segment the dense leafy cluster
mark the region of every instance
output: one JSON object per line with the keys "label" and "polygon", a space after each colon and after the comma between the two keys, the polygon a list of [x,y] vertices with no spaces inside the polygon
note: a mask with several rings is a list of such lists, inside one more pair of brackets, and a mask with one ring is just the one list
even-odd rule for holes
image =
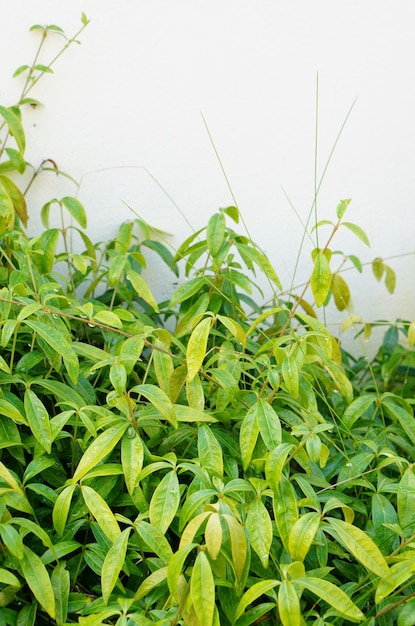
{"label": "dense leafy cluster", "polygon": [[[262,623],[289,626],[355,623],[413,625],[415,606],[415,503],[413,385],[413,346],[415,329],[405,322],[391,326],[373,363],[344,354],[314,310],[332,298],[342,310],[351,296],[340,273],[332,270],[331,239],[342,225],[366,243],[366,235],[354,224],[342,221],[349,201],[340,202],[326,247],[314,249],[309,281],[300,295],[283,295],[279,279],[264,253],[246,236],[235,232],[240,216],[237,207],[224,208],[210,217],[207,226],[187,239],[173,255],[160,233],[139,219],[121,225],[115,240],[97,245],[86,236],[86,213],[80,201],[68,196],[48,203],[42,210],[43,234],[29,239],[22,228],[26,218],[25,197],[8,173],[25,167],[20,105],[0,108],[7,133],[16,143],[0,166],[0,485],[0,626],[67,625],[168,626],[245,626]],[[179,283],[169,302],[158,302],[144,278],[146,249],[156,253]],[[273,287],[275,298],[266,306],[255,280],[261,274]],[[68,232],[75,229],[85,249],[76,254],[66,245]],[[57,208],[62,217],[62,228],[49,228],[49,213]],[[392,270],[377,260],[378,279],[385,271],[390,285]]]}

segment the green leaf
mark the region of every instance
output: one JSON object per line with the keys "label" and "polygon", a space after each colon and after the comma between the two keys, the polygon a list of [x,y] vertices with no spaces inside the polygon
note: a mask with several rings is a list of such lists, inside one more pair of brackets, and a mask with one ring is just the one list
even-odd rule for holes
{"label": "green leaf", "polygon": [[333,518],[326,519],[331,528],[325,527],[325,530],[333,534],[348,551],[365,567],[370,571],[381,577],[389,575],[389,568],[384,557],[379,549],[366,533],[359,528],[347,522]]}
{"label": "green leaf", "polygon": [[137,385],[130,389],[130,393],[135,392],[145,397],[157,410],[162,416],[176,428],[177,426],[177,419],[174,406],[165,392],[154,385],[148,384],[143,384],[141,385]]}
{"label": "green leaf", "polygon": [[205,278],[201,277],[197,277],[189,280],[184,283],[178,287],[173,294],[169,304],[169,308],[174,308],[178,304],[185,301],[190,298],[201,290],[202,286],[206,284]]}
{"label": "green leaf", "polygon": [[115,363],[111,365],[109,375],[110,381],[115,391],[118,396],[122,396],[126,391],[127,378],[127,374],[126,369],[124,365],[120,363]]}
{"label": "green leaf", "polygon": [[313,542],[320,525],[321,517],[319,513],[313,512],[302,514],[292,527],[289,535],[288,544],[289,553],[294,561],[299,561],[303,562]]}
{"label": "green leaf", "polygon": [[29,320],[25,320],[25,324],[33,330],[56,352],[61,355],[67,368],[68,373],[73,381],[73,383],[77,381],[73,379],[74,373],[72,369],[73,367],[77,373],[79,367],[78,359],[71,345],[61,333],[55,329],[53,325],[42,322]]}
{"label": "green leaf", "polygon": [[39,250],[43,253],[35,255],[35,261],[37,266],[43,274],[49,274],[53,269],[54,263],[55,265],[56,251],[60,235],[60,232],[58,228],[48,228],[47,230],[43,231],[36,243],[35,250]]}
{"label": "green leaf", "polygon": [[248,508],[246,520],[246,526],[248,533],[251,546],[258,556],[264,568],[267,568],[269,556],[273,535],[272,522],[268,511],[260,498],[255,498],[251,503]]}
{"label": "green leaf", "polygon": [[178,593],[179,583],[185,561],[187,557],[193,549],[198,547],[196,543],[191,543],[179,549],[172,557],[169,562],[168,567],[167,580],[169,589],[174,602],[178,602]]}
{"label": "green leaf", "polygon": [[233,619],[234,624],[244,613],[246,608],[254,605],[255,601],[263,595],[267,594],[273,588],[281,583],[277,580],[263,580],[254,584],[244,593],[237,606]]}
{"label": "green leaf", "polygon": [[45,407],[41,401],[31,389],[26,389],[24,396],[24,403],[27,420],[34,436],[47,453],[50,454],[52,441],[49,416]]}
{"label": "green leaf", "polygon": [[52,514],[53,525],[58,535],[62,536],[64,532],[74,491],[77,485],[74,483],[65,487],[58,496],[55,502]]}
{"label": "green leaf", "polygon": [[126,273],[127,277],[135,291],[144,301],[152,307],[154,311],[158,312],[159,308],[157,303],[148,285],[141,275],[130,268],[126,268]]}
{"label": "green leaf", "polygon": [[131,528],[126,528],[116,539],[107,553],[102,568],[101,577],[102,595],[104,603],[107,604],[111,593],[114,588],[125,561]]}
{"label": "green leaf", "polygon": [[400,424],[405,433],[412,443],[415,445],[415,423],[413,411],[409,404],[405,403],[401,400],[395,400],[393,395],[383,394],[382,399],[382,406],[390,416],[397,420]]}
{"label": "green leaf", "polygon": [[149,551],[157,555],[164,561],[168,563],[173,554],[172,550],[169,543],[159,528],[157,528],[151,524],[141,520],[134,523],[134,527],[141,540],[145,543],[148,548],[143,551]]}
{"label": "green leaf", "polygon": [[404,605],[400,608],[397,622],[397,626],[414,626],[415,622],[415,601],[413,598],[406,601]]}
{"label": "green leaf", "polygon": [[39,603],[53,620],[56,616],[56,606],[53,588],[47,570],[39,557],[26,546],[24,546],[24,553],[23,557],[20,561],[22,572],[26,582]]}
{"label": "green leaf", "polygon": [[347,199],[339,201],[341,202],[336,206],[336,213],[339,220],[341,220],[343,217],[351,201],[351,199]]}
{"label": "green leaf", "polygon": [[192,305],[186,312],[183,316],[180,317],[175,330],[175,336],[179,338],[191,333],[193,326],[194,321],[198,316],[207,311],[210,301],[208,293],[203,293]]}
{"label": "green leaf", "polygon": [[195,561],[190,581],[190,591],[192,603],[197,617],[200,624],[204,626],[211,626],[213,622],[215,603],[215,588],[213,574],[208,560],[204,551],[198,553]]}
{"label": "green leaf", "polygon": [[319,307],[325,302],[330,290],[332,277],[328,258],[323,252],[317,252],[314,259],[314,264],[311,279],[311,288],[315,302],[317,307]]}
{"label": "green leaf", "polygon": [[149,514],[151,524],[160,529],[163,534],[167,531],[178,509],[180,502],[180,488],[177,473],[173,470],[166,474],[157,486],[150,501]]}
{"label": "green leaf", "polygon": [[2,116],[5,121],[7,126],[10,133],[14,138],[18,147],[19,151],[23,154],[25,150],[25,137],[23,127],[19,118],[11,109],[0,105],[0,116]]}
{"label": "green leaf", "polygon": [[132,495],[138,483],[138,476],[143,466],[144,452],[144,448],[143,443],[140,437],[131,426],[123,436],[121,442],[121,460],[125,482],[129,494]]}
{"label": "green leaf", "polygon": [[[155,588],[159,588],[162,583],[166,580],[168,570],[167,565],[155,571],[147,577],[139,587],[136,592],[134,596],[134,600],[137,601],[147,596],[151,590]],[[142,625],[141,619],[138,623]],[[149,624],[153,624],[152,620]]]}
{"label": "green leaf", "polygon": [[278,592],[278,612],[283,626],[300,626],[302,622],[300,603],[296,590],[290,580],[286,579],[281,582]]}
{"label": "green leaf", "polygon": [[80,226],[84,229],[87,227],[87,218],[85,209],[80,201],[74,197],[66,196],[61,199],[61,202]]}
{"label": "green leaf", "polygon": [[54,594],[56,607],[56,622],[58,626],[63,626],[66,621],[68,610],[68,606],[70,587],[70,573],[65,568],[65,562],[60,562],[54,569],[51,577],[51,581]]}
{"label": "green leaf", "polygon": [[110,427],[102,433],[89,445],[79,462],[75,472],[70,482],[75,482],[79,481],[94,467],[103,459],[112,452],[118,442],[128,427],[128,423],[122,423],[121,425]]}
{"label": "green leaf", "polygon": [[277,286],[277,288],[281,290],[282,288],[280,281],[275,271],[266,255],[256,248],[244,244],[238,243],[237,247],[243,257],[245,257],[250,261],[257,265],[262,271],[267,278],[269,280]]}
{"label": "green leaf", "polygon": [[348,222],[342,222],[341,225],[347,228],[360,239],[363,243],[369,247],[370,247],[370,243],[368,238],[364,230],[356,224]]}
{"label": "green leaf", "polygon": [[212,322],[212,317],[206,317],[195,326],[189,339],[186,352],[187,370],[187,380],[190,382],[199,371],[203,363],[206,354],[207,344]]}
{"label": "green leaf", "polygon": [[350,430],[358,419],[375,403],[376,399],[376,395],[362,395],[354,400],[347,406],[342,418],[342,425],[346,428]]}
{"label": "green leaf", "polygon": [[207,227],[207,244],[210,254],[214,257],[218,254],[225,238],[226,229],[226,225],[225,214],[221,213],[216,213],[210,217]]}
{"label": "green leaf", "polygon": [[103,532],[114,543],[121,533],[118,523],[115,518],[114,514],[109,506],[105,501],[100,494],[90,487],[85,485],[81,485],[81,492],[88,509],[97,522]]}

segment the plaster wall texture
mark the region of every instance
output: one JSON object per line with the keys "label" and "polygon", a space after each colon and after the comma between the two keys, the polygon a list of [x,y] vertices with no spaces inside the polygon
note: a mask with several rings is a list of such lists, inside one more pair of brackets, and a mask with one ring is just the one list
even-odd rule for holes
{"label": "plaster wall texture", "polygon": [[[315,184],[322,180],[317,202],[319,219],[335,219],[335,208],[340,198],[353,198],[346,218],[365,229],[372,243],[370,250],[345,230],[334,246],[367,262],[378,256],[388,260],[399,276],[395,296],[389,296],[383,286],[377,284],[367,267],[361,276],[348,273],[355,311],[365,319],[415,319],[414,279],[415,191],[415,38],[415,3],[411,0],[228,0],[70,0],[1,0],[0,75],[0,102],[12,105],[21,84],[10,76],[19,65],[31,62],[37,35],[27,31],[33,23],[60,25],[69,36],[78,30],[82,10],[92,20],[81,36],[81,45],[72,46],[56,64],[55,73],[44,78],[33,94],[46,105],[24,113],[28,135],[28,160],[37,166],[44,158],[53,158],[62,169],[81,181],[79,197],[87,208],[90,234],[95,242],[113,236],[121,222],[134,217],[125,202],[152,224],[173,234],[169,242],[176,247],[193,229],[201,227],[215,210],[234,203],[233,193],[253,239],[268,253],[285,287],[302,281],[310,264],[308,239],[297,275],[292,276],[304,226],[313,203]],[[30,233],[40,231],[39,208],[52,195],[77,192],[68,181],[46,174],[30,192]],[[173,278],[154,264],[146,274],[158,296],[169,297]],[[329,310],[335,335],[345,316]],[[51,37],[44,50],[46,62],[60,42]],[[218,152],[232,189],[231,194],[214,149]]]}

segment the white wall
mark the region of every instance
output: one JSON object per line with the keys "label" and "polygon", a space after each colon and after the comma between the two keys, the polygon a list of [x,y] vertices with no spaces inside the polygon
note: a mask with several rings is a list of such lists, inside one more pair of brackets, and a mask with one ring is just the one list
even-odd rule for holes
{"label": "white wall", "polygon": [[[233,202],[202,120],[204,115],[252,237],[268,252],[285,286],[289,285],[303,229],[283,191],[305,221],[313,201],[317,73],[319,84],[318,176],[322,172],[353,100],[357,99],[334,153],[317,201],[321,218],[332,218],[339,199],[352,197],[348,218],[366,229],[373,245],[370,250],[348,235],[337,240],[337,247],[368,261],[378,256],[406,255],[390,262],[399,275],[396,295],[390,298],[383,287],[377,286],[369,271],[352,280],[355,310],[366,319],[415,318],[415,300],[413,296],[415,173],[415,85],[413,69],[415,58],[415,3],[411,0],[123,0],[20,0],[2,2],[0,49],[0,103],[11,104],[20,82],[9,78],[16,67],[31,60],[37,37],[27,29],[34,23],[57,23],[70,35],[77,30],[83,10],[92,21],[82,35],[82,45],[72,47],[57,63],[54,75],[46,77],[33,95],[46,103],[44,108],[28,112],[28,159],[36,165],[44,158],[53,158],[61,168],[82,181],[79,197],[88,208],[90,232],[95,240],[113,235],[119,222],[132,216],[122,201],[128,202],[149,222],[175,234],[172,243],[179,243],[189,231],[186,221],[151,176],[161,184],[195,228],[203,225],[212,212]],[[31,193],[31,232],[40,227],[37,216],[43,201],[52,194],[75,193],[75,189],[47,175]],[[164,280],[154,271],[157,292],[168,295],[170,276]],[[43,61],[57,44],[51,38]]]}

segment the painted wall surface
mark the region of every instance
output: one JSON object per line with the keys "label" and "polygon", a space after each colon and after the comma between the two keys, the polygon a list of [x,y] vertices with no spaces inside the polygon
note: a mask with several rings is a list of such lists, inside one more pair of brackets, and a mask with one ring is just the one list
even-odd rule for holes
{"label": "painted wall surface", "polygon": [[[367,319],[415,318],[415,299],[413,294],[415,218],[415,71],[415,2],[409,0],[144,0],[1,0],[0,75],[0,102],[11,105],[22,84],[11,76],[18,65],[31,62],[38,35],[27,31],[33,23],[60,25],[70,36],[78,30],[82,10],[92,20],[81,36],[82,44],[70,47],[34,93],[46,106],[27,111],[28,160],[37,166],[45,157],[54,159],[60,168],[81,181],[79,197],[88,209],[90,235],[97,241],[115,234],[118,224],[133,217],[125,202],[151,223],[173,234],[171,244],[176,246],[194,228],[202,227],[212,212],[234,202],[209,137],[209,132],[251,235],[269,255],[285,287],[301,282],[310,257],[307,243],[298,275],[292,277],[303,228],[313,203],[315,180],[322,181],[317,202],[320,219],[334,219],[338,200],[352,197],[347,218],[365,228],[373,245],[370,250],[345,231],[335,246],[368,262],[378,256],[386,258],[399,275],[396,294],[391,297],[366,268],[362,276],[346,275],[352,287],[355,312]],[[77,192],[68,181],[46,174],[30,192],[32,233],[41,228],[38,216],[42,203],[53,195]],[[156,293],[168,297],[172,278],[153,267],[148,274]],[[42,60],[48,61],[59,43],[51,37]],[[319,100],[316,150],[316,94]],[[346,318],[332,313],[333,321]]]}

